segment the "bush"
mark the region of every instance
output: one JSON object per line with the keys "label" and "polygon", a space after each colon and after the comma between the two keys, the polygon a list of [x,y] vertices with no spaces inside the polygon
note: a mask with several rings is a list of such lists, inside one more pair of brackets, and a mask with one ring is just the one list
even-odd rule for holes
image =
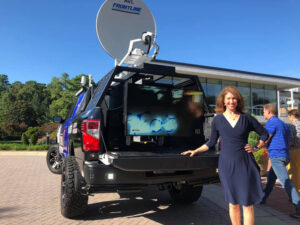
{"label": "bush", "polygon": [[31,136],[35,134],[38,134],[38,128],[36,127],[29,127],[27,131],[26,130],[26,134],[31,140]]}
{"label": "bush", "polygon": [[16,144],[0,144],[0,150],[46,150],[48,149],[50,145],[44,145],[46,144],[40,145],[32,145]]}
{"label": "bush", "polygon": [[[252,154],[254,155],[256,161],[258,164],[262,164],[268,160],[269,154],[267,148],[262,148]],[[260,137],[255,131],[251,131],[249,134],[248,139],[248,144],[250,144],[253,148],[258,142]],[[256,116],[251,115],[254,117]]]}
{"label": "bush", "polygon": [[50,133],[50,140],[56,140],[57,134],[57,130],[56,130]]}
{"label": "bush", "polygon": [[37,133],[33,133],[30,138],[30,144],[32,145],[36,145],[38,138],[38,133],[36,132]]}
{"label": "bush", "polygon": [[262,148],[257,151],[258,152],[253,153],[254,156],[256,161],[258,164],[262,164],[266,162],[268,160],[269,154],[266,148]]}
{"label": "bush", "polygon": [[44,125],[40,127],[38,127],[40,137],[41,136],[47,135],[45,134],[47,133],[51,133],[57,130],[57,129],[60,124],[56,123],[52,123],[50,124]]}
{"label": "bush", "polygon": [[[5,139],[15,139],[16,135],[18,137],[20,137],[23,132],[25,132],[28,126],[27,125],[23,123],[19,124],[15,123],[5,123],[0,126],[0,128],[2,131],[2,135],[4,138]],[[9,137],[13,136],[12,137],[12,138]]]}
{"label": "bush", "polygon": [[27,135],[24,133],[23,133],[21,137],[21,140],[24,145],[29,145],[29,143]]}
{"label": "bush", "polygon": [[37,143],[38,137],[38,128],[34,127],[29,127],[27,131],[23,133],[21,139],[23,143],[23,144],[28,145],[29,143],[28,144],[28,139],[30,140],[30,144],[33,145],[35,145]]}

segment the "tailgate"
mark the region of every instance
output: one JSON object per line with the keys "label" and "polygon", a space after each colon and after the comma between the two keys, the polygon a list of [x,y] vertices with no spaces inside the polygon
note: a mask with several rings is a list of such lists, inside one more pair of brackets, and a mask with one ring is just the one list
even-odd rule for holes
{"label": "tailgate", "polygon": [[218,160],[219,154],[217,154],[213,151],[199,154],[192,157],[186,156],[182,156],[179,154],[166,154],[156,153],[132,154],[128,154],[124,153],[113,159],[112,164],[115,167],[121,170],[128,171],[176,171],[197,170],[211,168],[217,169],[218,165]]}

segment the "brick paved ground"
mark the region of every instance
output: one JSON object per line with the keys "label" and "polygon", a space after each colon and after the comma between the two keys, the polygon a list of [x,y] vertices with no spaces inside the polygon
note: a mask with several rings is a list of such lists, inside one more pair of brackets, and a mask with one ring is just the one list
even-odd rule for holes
{"label": "brick paved ground", "polygon": [[[288,196],[286,192],[279,182],[277,182],[274,187],[272,192],[267,200],[265,205],[273,208],[274,209],[279,211],[287,215],[289,215],[293,213],[295,213],[295,209],[293,205],[289,202]],[[265,180],[262,181],[264,187],[265,186],[266,182],[266,180]]]}
{"label": "brick paved ground", "polygon": [[182,225],[186,224],[221,225],[230,224],[227,211],[207,199],[203,198],[193,205],[188,206],[172,205],[167,192],[159,192],[153,187],[149,188],[143,196],[133,199],[120,199],[118,195],[114,193],[110,194],[98,194],[89,198],[89,204],[87,212],[84,216],[75,220],[70,220],[61,216],[60,211],[60,175],[51,174],[46,165],[45,154],[35,154],[33,153],[29,156],[18,156],[18,154],[13,154],[9,156],[0,155],[0,225],[23,224],[125,224],[175,224]]}

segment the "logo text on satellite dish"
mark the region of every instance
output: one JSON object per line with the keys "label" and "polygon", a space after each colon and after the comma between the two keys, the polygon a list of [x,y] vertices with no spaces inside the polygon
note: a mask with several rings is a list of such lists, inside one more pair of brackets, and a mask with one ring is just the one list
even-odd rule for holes
{"label": "logo text on satellite dish", "polygon": [[[117,3],[113,3],[112,10],[128,13],[135,14],[140,14],[142,9],[143,8],[137,7],[136,7],[129,5]],[[124,3],[130,4],[134,5],[133,0],[124,0]]]}

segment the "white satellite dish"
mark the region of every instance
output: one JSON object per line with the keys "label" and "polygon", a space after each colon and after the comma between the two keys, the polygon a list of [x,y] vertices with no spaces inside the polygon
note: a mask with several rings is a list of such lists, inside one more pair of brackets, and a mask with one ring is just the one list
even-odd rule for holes
{"label": "white satellite dish", "polygon": [[96,22],[96,29],[98,38],[102,46],[109,55],[113,57],[116,61],[120,62],[129,51],[130,41],[142,38],[143,33],[148,32],[152,33],[151,44],[147,46],[141,42],[134,42],[134,47],[148,54],[150,45],[152,47],[152,43],[155,43],[156,31],[156,25],[152,13],[144,3],[140,0],[106,0],[98,11]]}

